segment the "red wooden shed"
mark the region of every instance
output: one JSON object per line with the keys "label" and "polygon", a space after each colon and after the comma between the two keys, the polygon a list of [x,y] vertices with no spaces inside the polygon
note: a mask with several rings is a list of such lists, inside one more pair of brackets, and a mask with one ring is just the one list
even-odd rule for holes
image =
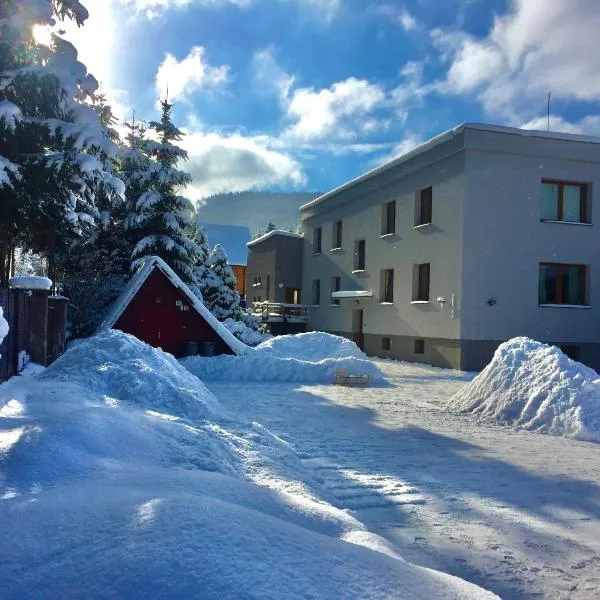
{"label": "red wooden shed", "polygon": [[214,342],[215,354],[243,354],[248,347],[232,335],[213,315],[166,263],[160,257],[149,257],[135,274],[113,306],[99,329],[117,329],[135,335],[138,339],[172,354],[176,357],[183,357],[186,344],[190,342]]}

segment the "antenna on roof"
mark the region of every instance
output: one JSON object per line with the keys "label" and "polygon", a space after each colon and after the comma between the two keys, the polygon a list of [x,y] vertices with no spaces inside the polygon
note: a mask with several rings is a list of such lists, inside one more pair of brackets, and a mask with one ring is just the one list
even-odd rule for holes
{"label": "antenna on roof", "polygon": [[547,131],[550,131],[550,121],[551,101],[551,93],[549,90],[548,94],[547,109]]}

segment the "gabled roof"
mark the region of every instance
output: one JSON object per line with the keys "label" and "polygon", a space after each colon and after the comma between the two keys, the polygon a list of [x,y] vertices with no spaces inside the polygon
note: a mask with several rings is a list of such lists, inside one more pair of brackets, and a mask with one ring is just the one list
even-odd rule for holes
{"label": "gabled roof", "polygon": [[599,144],[600,137],[549,131],[530,130],[511,127],[478,123],[463,123],[428,140],[409,151],[345,183],[301,206],[300,211],[307,210],[322,203],[341,192],[350,188],[355,185],[406,162],[411,159],[461,134],[466,130],[473,130],[516,135],[527,137],[536,137]]}
{"label": "gabled roof", "polygon": [[300,234],[292,232],[281,230],[273,230],[268,232],[253,240],[248,242],[246,246],[251,246],[262,242],[272,237],[278,236],[298,238],[304,237]]}
{"label": "gabled roof", "polygon": [[222,246],[227,256],[229,265],[247,266],[247,250],[246,245],[251,239],[250,231],[248,227],[235,225],[207,223],[199,223],[200,227],[204,228],[211,248],[218,244]]}
{"label": "gabled roof", "polygon": [[145,259],[141,266],[131,279],[121,294],[115,302],[99,328],[100,331],[110,329],[114,326],[154,269],[158,269],[169,279],[171,283],[183,293],[196,311],[213,329],[236,355],[245,354],[250,348],[239,340],[221,323],[214,316],[210,311],[170,267],[160,257],[152,256]]}

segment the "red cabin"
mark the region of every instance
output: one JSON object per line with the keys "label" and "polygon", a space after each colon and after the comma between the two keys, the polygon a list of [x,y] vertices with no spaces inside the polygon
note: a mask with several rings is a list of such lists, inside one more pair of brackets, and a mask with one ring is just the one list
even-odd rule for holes
{"label": "red cabin", "polygon": [[242,354],[247,347],[228,331],[212,314],[163,260],[158,257],[149,257],[135,274],[111,309],[100,329],[117,329],[130,334],[147,343],[179,357],[189,353],[189,345],[200,342],[211,342],[214,346],[214,354]]}

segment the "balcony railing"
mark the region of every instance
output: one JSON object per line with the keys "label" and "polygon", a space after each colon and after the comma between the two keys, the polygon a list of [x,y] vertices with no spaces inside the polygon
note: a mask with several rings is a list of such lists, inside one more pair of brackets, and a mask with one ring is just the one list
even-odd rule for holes
{"label": "balcony railing", "polygon": [[279,322],[306,322],[308,319],[308,309],[306,305],[294,304],[263,302],[253,303],[253,313],[266,323]]}

